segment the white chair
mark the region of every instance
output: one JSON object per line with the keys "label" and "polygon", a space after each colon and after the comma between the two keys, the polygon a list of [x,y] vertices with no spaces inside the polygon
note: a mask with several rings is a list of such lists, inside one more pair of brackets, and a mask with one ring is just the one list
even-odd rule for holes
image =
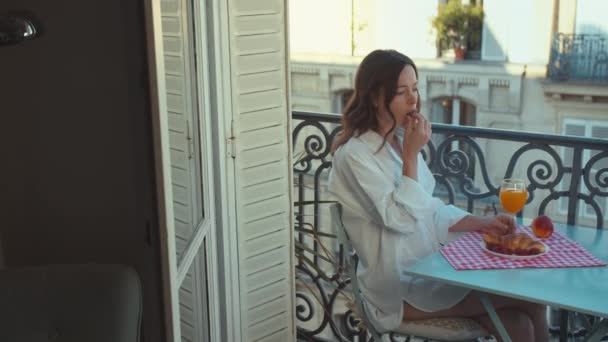
{"label": "white chair", "polygon": [[332,220],[337,230],[338,237],[345,249],[347,256],[346,260],[348,265],[350,281],[355,301],[358,316],[362,319],[373,339],[378,342],[382,341],[382,336],[388,334],[400,336],[408,336],[439,341],[478,341],[479,339],[489,335],[486,329],[473,320],[465,318],[439,318],[417,321],[403,322],[399,328],[395,331],[382,334],[372,325],[365,308],[363,300],[358,284],[356,273],[358,258],[353,248],[347,231],[342,220],[342,209],[341,204],[337,203],[331,205],[331,212]]}

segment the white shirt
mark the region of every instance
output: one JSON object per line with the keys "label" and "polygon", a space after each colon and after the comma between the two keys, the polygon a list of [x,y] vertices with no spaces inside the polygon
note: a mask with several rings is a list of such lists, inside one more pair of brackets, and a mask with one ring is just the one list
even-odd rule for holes
{"label": "white shirt", "polygon": [[[432,196],[436,181],[422,158],[419,154],[417,181],[402,175],[402,159],[388,142],[378,151],[383,141],[382,136],[371,130],[357,137],[352,137],[335,152],[328,185],[329,190],[343,206],[343,221],[359,258],[357,276],[368,313],[374,325],[381,331],[395,330],[403,319],[403,300],[419,310],[430,312],[449,308],[462,300],[469,293],[468,289],[404,274],[401,269],[440,249],[440,244],[455,238],[455,233],[448,233],[448,228],[469,214]],[[399,130],[396,135],[402,142],[404,130]]]}

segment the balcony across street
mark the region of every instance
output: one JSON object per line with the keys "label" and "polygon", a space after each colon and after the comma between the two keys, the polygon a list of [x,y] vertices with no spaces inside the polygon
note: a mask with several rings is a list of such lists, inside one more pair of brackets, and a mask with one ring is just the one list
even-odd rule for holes
{"label": "balcony across street", "polygon": [[597,34],[571,34],[557,33],[553,41],[551,50],[550,69],[550,80],[555,81],[590,82],[604,84],[608,83],[608,39],[605,35]]}

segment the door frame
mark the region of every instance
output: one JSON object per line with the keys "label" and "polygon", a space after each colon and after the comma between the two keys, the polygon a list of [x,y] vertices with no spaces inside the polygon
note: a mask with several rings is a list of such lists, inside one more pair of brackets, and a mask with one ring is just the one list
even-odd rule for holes
{"label": "door frame", "polygon": [[209,98],[215,101],[212,105],[213,112],[211,113],[213,132],[215,167],[215,188],[216,200],[219,204],[216,209],[218,249],[216,254],[218,267],[219,297],[222,302],[219,306],[219,311],[222,318],[222,341],[243,341],[241,330],[241,305],[239,279],[239,254],[237,228],[235,169],[232,140],[233,132],[233,104],[231,98],[232,90],[228,0],[204,0],[208,8],[207,31],[211,41],[209,52],[212,61],[206,65],[210,68],[209,75],[214,81],[214,88],[210,89]]}
{"label": "door frame", "polygon": [[180,321],[174,317],[179,317],[179,304],[178,291],[173,291],[177,286],[177,260],[175,244],[175,235],[174,218],[172,208],[173,197],[171,181],[170,163],[163,161],[163,155],[166,159],[170,154],[168,130],[168,120],[166,95],[166,84],[163,51],[162,24],[160,0],[144,1],[144,11],[146,31],[146,45],[148,65],[148,84],[150,96],[150,110],[152,126],[154,158],[154,171],[156,182],[157,212],[161,269],[163,314],[166,341],[173,341],[175,336],[180,336]]}

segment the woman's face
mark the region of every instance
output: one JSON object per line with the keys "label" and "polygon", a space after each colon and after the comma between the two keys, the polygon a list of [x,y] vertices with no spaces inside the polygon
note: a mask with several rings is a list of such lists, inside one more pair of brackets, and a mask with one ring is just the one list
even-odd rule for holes
{"label": "woman's face", "polygon": [[[405,127],[406,122],[406,116],[410,113],[417,110],[418,92],[418,82],[414,68],[410,65],[406,65],[401,72],[398,80],[395,97],[390,103],[390,110],[395,116],[397,127]],[[390,114],[383,105],[384,101],[381,95],[380,103],[382,107],[379,111],[381,121],[391,123]]]}

